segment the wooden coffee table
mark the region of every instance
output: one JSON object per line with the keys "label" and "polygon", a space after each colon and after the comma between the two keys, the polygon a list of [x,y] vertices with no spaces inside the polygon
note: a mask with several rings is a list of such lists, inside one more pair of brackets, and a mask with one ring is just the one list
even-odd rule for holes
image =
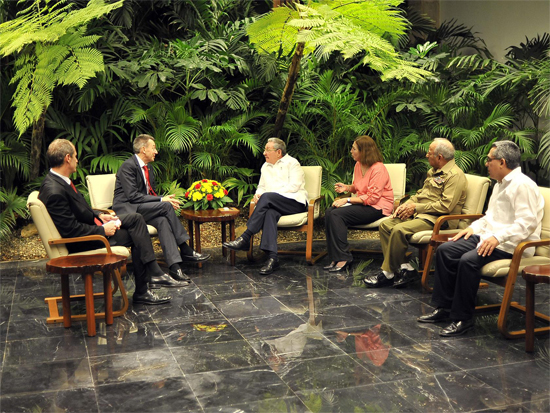
{"label": "wooden coffee table", "polygon": [[[220,222],[221,226],[221,241],[226,243],[226,223],[229,223],[230,233],[230,240],[235,240],[235,219],[240,215],[240,210],[236,208],[229,208],[225,208],[206,210],[194,210],[184,209],[181,211],[181,215],[188,220],[188,224],[190,240],[190,246],[198,252],[201,253],[201,247],[200,224],[208,222]],[[230,251],[230,262],[233,267],[235,264],[235,251]],[[222,253],[225,258],[227,255],[227,249],[222,246]],[[202,263],[198,263],[199,268],[202,268]],[[193,236],[194,234],[195,242],[193,242]]]}
{"label": "wooden coffee table", "polygon": [[[114,271],[120,269],[126,264],[127,258],[123,256],[111,253],[102,254],[82,255],[73,255],[54,258],[47,262],[46,267],[47,272],[61,274],[63,313],[62,320],[66,328],[70,327],[72,320],[81,320],[85,318],[87,322],[88,336],[96,336],[95,318],[104,318],[107,325],[113,324],[113,307],[111,282]],[[85,285],[85,295],[71,296],[69,286],[69,274],[81,274]],[[86,305],[86,315],[71,315],[71,299],[76,300],[84,298]],[[93,277],[94,272],[103,272],[104,293],[93,293]],[[95,314],[94,297],[105,297],[105,312]],[[44,299],[49,305],[51,311],[53,304],[57,308],[57,297]],[[46,322],[51,323],[59,322],[57,318],[48,318]],[[122,292],[124,285],[118,285]]]}
{"label": "wooden coffee table", "polygon": [[[534,348],[534,338],[535,332],[540,333],[550,331],[549,327],[534,328],[535,317],[534,300],[535,284],[542,283],[550,284],[550,265],[532,265],[524,268],[522,272],[522,276],[526,282],[526,311],[525,344],[527,352],[533,352]],[[537,314],[539,317],[544,319],[546,317]]]}

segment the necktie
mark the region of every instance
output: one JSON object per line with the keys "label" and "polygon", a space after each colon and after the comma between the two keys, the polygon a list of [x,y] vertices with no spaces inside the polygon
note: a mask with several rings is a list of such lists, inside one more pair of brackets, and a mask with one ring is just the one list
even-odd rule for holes
{"label": "necktie", "polygon": [[[99,218],[94,217],[94,223],[99,226],[101,226],[103,225],[101,221],[101,220],[97,219]],[[70,181],[70,185],[75,192],[75,193],[79,193],[78,192],[72,181]]]}
{"label": "necktie", "polygon": [[148,194],[150,195],[157,196],[157,195],[153,189],[151,184],[150,181],[148,167],[149,166],[145,165],[143,167],[147,184]]}

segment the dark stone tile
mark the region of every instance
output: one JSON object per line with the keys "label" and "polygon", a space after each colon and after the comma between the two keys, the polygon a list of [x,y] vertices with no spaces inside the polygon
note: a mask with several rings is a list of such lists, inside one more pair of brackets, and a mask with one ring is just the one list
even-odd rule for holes
{"label": "dark stone tile", "polygon": [[416,318],[427,311],[430,312],[432,308],[416,300],[410,299],[412,300],[399,300],[379,302],[373,302],[358,306],[372,316],[385,323],[389,323],[397,321],[410,320],[416,322]]}
{"label": "dark stone tile", "polygon": [[272,413],[284,413],[291,412],[295,413],[310,412],[298,397],[286,397],[284,398],[271,398],[255,402],[251,402],[243,404],[238,404],[231,406],[217,406],[204,409],[204,413],[241,413],[245,412],[254,413],[263,413],[267,412]]}
{"label": "dark stone tile", "polygon": [[386,324],[380,324],[350,328],[346,329],[325,331],[324,335],[347,354],[353,354],[363,358],[363,353],[374,350],[377,350],[380,345],[385,348],[408,347],[417,343],[402,334],[390,325]]}
{"label": "dark stone tile", "polygon": [[343,272],[339,273],[330,273],[324,270],[320,265],[312,266],[305,266],[298,268],[304,275],[309,276],[313,279],[313,283],[317,286],[317,289],[340,289],[352,286],[354,282],[353,269],[353,263],[351,270],[347,269]]}
{"label": "dark stone tile", "polygon": [[265,365],[265,361],[259,356],[250,345],[243,340],[236,341],[217,343],[219,342],[200,345],[188,346],[181,348],[172,348],[171,350],[181,369],[185,374],[189,374],[232,369],[256,366]]}
{"label": "dark stone tile", "polygon": [[65,390],[72,388],[88,387],[92,387],[92,379],[90,373],[90,368],[87,357],[82,359],[65,360],[36,364],[28,364],[3,366],[1,392],[2,396],[29,393]]}
{"label": "dark stone tile", "polygon": [[[338,307],[342,307],[351,305],[350,301],[340,296],[329,290],[316,290],[314,289],[311,294],[305,293],[299,293],[291,295],[285,295],[277,296],[275,297],[296,314],[305,314],[309,309],[312,304],[316,312],[319,312],[324,309],[328,309]],[[311,304],[310,301],[310,296],[311,298]]]}
{"label": "dark stone tile", "polygon": [[504,337],[498,338],[487,336],[459,339],[449,339],[423,344],[423,346],[439,355],[443,357],[448,361],[463,369],[470,369],[477,368],[481,366],[495,366],[515,362],[531,360],[532,356],[520,350],[511,347]]}
{"label": "dark stone tile", "polygon": [[212,320],[194,323],[181,323],[157,324],[168,346],[173,347],[204,344],[216,342],[222,342],[242,340],[242,337],[236,329],[225,319],[219,320]]}
{"label": "dark stone tile", "polygon": [[270,296],[264,297],[222,301],[215,304],[223,314],[229,319],[255,318],[284,313],[289,311],[280,301]]}
{"label": "dark stone tile", "polygon": [[423,323],[419,323],[415,320],[408,320],[404,321],[393,322],[389,324],[394,329],[404,335],[419,343],[442,340],[445,339],[438,335],[442,327],[446,327],[449,323],[439,323],[435,324]]}
{"label": "dark stone tile", "polygon": [[227,370],[187,375],[186,377],[194,392],[203,407],[207,408],[215,406],[223,406],[225,407],[240,404],[282,398],[293,395],[288,387],[279,377],[275,372],[265,366],[259,366],[250,368]]}
{"label": "dark stone tile", "polygon": [[256,338],[262,337],[263,338],[283,335],[287,334],[295,329],[304,322],[302,319],[291,313],[284,313],[255,318],[248,318],[231,320],[231,324],[238,330],[241,335],[250,340]]}
{"label": "dark stone tile", "polygon": [[379,383],[379,380],[363,366],[356,362],[348,355],[338,356],[286,362],[283,359],[278,366],[272,365],[273,368],[283,377],[290,388],[295,392],[309,390],[324,390],[324,391],[370,384]]}
{"label": "dark stone tile", "polygon": [[321,323],[317,325],[312,325],[306,322],[288,333],[268,338],[259,338],[251,339],[250,343],[259,354],[271,365],[277,365],[291,361],[340,355],[345,354],[341,350],[330,341],[324,337]]}
{"label": "dark stone tile", "polygon": [[97,357],[90,358],[90,366],[95,386],[117,383],[121,383],[141,381],[157,381],[171,377],[182,377],[182,374],[169,349],[155,349],[155,350]]}
{"label": "dark stone tile", "polygon": [[391,389],[403,397],[417,410],[430,412],[441,411],[475,411],[490,408],[496,405],[502,406],[507,404],[511,400],[495,389],[463,371],[450,373],[424,376],[420,376],[414,379],[396,381],[388,383]]}
{"label": "dark stone tile", "polygon": [[49,315],[48,307],[44,300],[46,295],[42,294],[38,296],[28,296],[15,292],[13,299],[13,303],[10,312],[11,312],[10,319],[12,322],[36,318],[41,318],[45,320]]}
{"label": "dark stone tile", "polygon": [[211,268],[207,271],[206,268],[194,270],[185,270],[199,288],[204,285],[215,285],[227,283],[242,282],[246,282],[250,281],[249,278],[238,269],[234,267],[226,266],[228,267],[216,266],[215,268]]}
{"label": "dark stone tile", "polygon": [[349,300],[351,303],[359,306],[376,302],[387,302],[397,300],[402,300],[408,298],[399,290],[391,288],[374,288],[352,287],[346,287],[348,288],[332,289],[335,293]]}
{"label": "dark stone tile", "polygon": [[86,356],[86,350],[84,338],[71,335],[56,337],[32,339],[11,341],[6,343],[5,358],[4,365],[21,365],[72,359],[81,359]]}
{"label": "dark stone tile", "polygon": [[189,411],[196,412],[201,410],[198,403],[185,379],[181,378],[169,378],[161,380],[148,382],[149,381],[139,381],[110,384],[96,387],[97,396],[100,412],[181,412]]}
{"label": "dark stone tile", "polygon": [[[323,327],[327,330],[339,329],[355,327],[359,327],[371,324],[377,324],[378,320],[370,315],[365,311],[356,306],[352,305],[351,306],[323,309],[319,310],[314,317],[315,324],[322,322]],[[309,311],[304,316],[300,316],[305,320],[309,320]]]}
{"label": "dark stone tile", "polygon": [[45,319],[40,318],[40,319],[35,318],[33,319],[23,319],[20,321],[10,322],[7,340],[9,341],[48,337],[67,336],[82,337],[82,322],[72,322],[71,328],[65,328],[62,323],[58,323],[48,324]]}
{"label": "dark stone tile", "polygon": [[1,412],[5,412],[68,412],[98,412],[98,407],[94,389],[92,388],[79,388],[70,390],[62,390],[54,392],[49,392],[16,396],[2,396],[0,399]]}
{"label": "dark stone tile", "polygon": [[137,323],[122,319],[116,318],[114,324],[110,326],[100,323],[97,329],[97,335],[94,337],[86,337],[86,346],[90,357],[150,350],[157,349],[165,349],[167,346],[157,326],[153,323]]}
{"label": "dark stone tile", "polygon": [[512,399],[517,403],[522,403],[528,400],[544,397],[550,397],[550,371],[548,363],[541,360],[530,361],[515,363],[493,367],[482,368],[468,371],[471,375],[493,387]]}
{"label": "dark stone tile", "polygon": [[252,298],[257,298],[267,296],[267,292],[257,285],[255,282],[250,281],[248,282],[238,282],[213,285],[205,285],[201,286],[201,290],[210,301],[216,302],[239,299]]}
{"label": "dark stone tile", "polygon": [[306,406],[312,411],[329,413],[336,412],[379,412],[383,413],[392,412],[412,412],[416,411],[404,398],[397,394],[385,384],[374,384],[370,385],[333,390],[311,391],[301,391],[297,393]]}
{"label": "dark stone tile", "polygon": [[267,277],[259,275],[257,272],[259,268],[253,272],[250,270],[245,271],[245,275],[257,285],[268,293],[274,296],[290,295],[294,295],[307,292],[306,277],[301,273],[293,269],[280,269],[273,274]]}
{"label": "dark stone tile", "polygon": [[218,310],[214,304],[209,301],[206,301],[193,304],[179,304],[175,301],[168,304],[156,306],[149,306],[148,310],[153,320],[158,323],[169,322],[201,322],[211,320],[218,320],[224,318],[223,314]]}

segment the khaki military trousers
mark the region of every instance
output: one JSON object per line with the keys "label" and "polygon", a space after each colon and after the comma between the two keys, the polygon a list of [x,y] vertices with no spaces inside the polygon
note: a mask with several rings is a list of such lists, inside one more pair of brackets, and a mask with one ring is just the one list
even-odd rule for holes
{"label": "khaki military trousers", "polygon": [[390,272],[397,272],[400,268],[402,264],[407,262],[406,258],[406,254],[409,244],[409,240],[412,235],[420,231],[432,230],[434,225],[433,223],[425,221],[421,219],[409,219],[404,221],[398,218],[386,220],[379,226],[379,232],[384,260],[381,267],[382,270]]}

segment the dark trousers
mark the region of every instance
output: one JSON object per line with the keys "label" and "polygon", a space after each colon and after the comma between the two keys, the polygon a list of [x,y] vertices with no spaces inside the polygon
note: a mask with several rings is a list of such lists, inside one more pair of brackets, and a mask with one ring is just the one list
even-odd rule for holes
{"label": "dark trousers", "polygon": [[123,214],[118,216],[121,221],[121,228],[117,230],[113,236],[108,238],[110,245],[131,247],[133,267],[136,287],[135,291],[138,295],[146,292],[148,288],[149,277],[146,273],[145,269],[145,265],[156,260],[155,255],[145,221],[140,214]]}
{"label": "dark trousers", "polygon": [[352,261],[352,255],[349,250],[349,244],[347,238],[348,227],[354,225],[366,224],[371,223],[383,217],[382,211],[371,206],[359,205],[354,204],[343,207],[336,208],[332,207],[328,208],[325,213],[325,224],[328,254],[331,261]]}
{"label": "dark trousers", "polygon": [[307,209],[305,204],[283,196],[277,193],[271,192],[267,192],[262,194],[247,224],[247,229],[254,234],[262,230],[262,237],[260,245],[261,250],[277,254],[277,222],[282,215],[290,215],[305,212]]}
{"label": "dark trousers", "polygon": [[462,238],[456,241],[450,241],[443,244],[436,250],[435,265],[435,283],[432,298],[432,302],[435,306],[451,310],[450,318],[455,321],[462,320],[468,320],[473,317],[475,309],[475,299],[481,278],[481,267],[493,261],[513,258],[511,254],[495,248],[491,255],[483,257],[477,254],[476,247],[480,239],[478,235],[472,235],[468,240]]}
{"label": "dark trousers", "polygon": [[142,215],[148,225],[151,225],[157,229],[160,243],[168,266],[182,262],[179,246],[189,240],[187,232],[177,217],[173,207],[169,202],[158,202],[156,203],[151,202],[138,205],[137,212]]}

